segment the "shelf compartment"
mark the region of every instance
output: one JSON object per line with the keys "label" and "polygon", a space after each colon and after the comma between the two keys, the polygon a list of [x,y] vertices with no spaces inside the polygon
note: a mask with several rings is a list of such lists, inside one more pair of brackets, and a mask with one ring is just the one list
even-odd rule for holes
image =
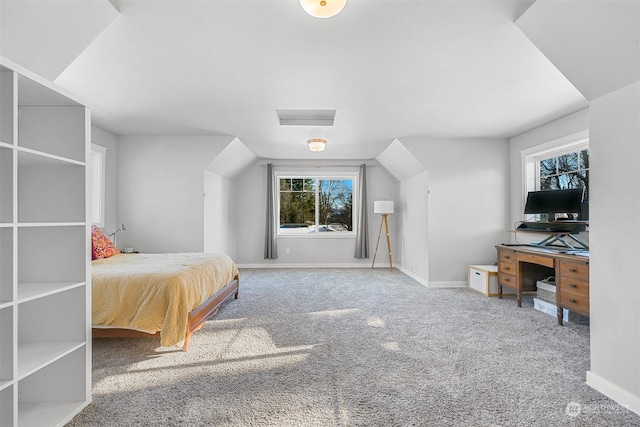
{"label": "shelf compartment", "polygon": [[[74,100],[71,95],[62,94],[58,90],[48,86],[49,82],[34,74],[31,78],[26,76],[19,72],[17,75],[17,79],[19,98],[18,106],[68,106],[77,107],[82,105],[78,100]],[[40,78],[41,82],[35,81]]]}
{"label": "shelf compartment", "polygon": [[86,331],[83,326],[86,318],[85,297],[85,287],[80,287],[20,304],[18,304],[18,326],[17,379],[21,380],[35,374],[81,348],[86,348]]}
{"label": "shelf compartment", "polygon": [[13,241],[13,228],[0,228],[0,303],[13,301],[13,266],[14,262]]}
{"label": "shelf compartment", "polygon": [[14,179],[13,156],[13,149],[4,147],[0,147],[0,223],[13,223],[13,185]]}
{"label": "shelf compartment", "polygon": [[86,285],[84,282],[27,282],[27,283],[18,283],[18,302],[21,303],[27,302],[35,299],[42,298],[61,292],[62,292]]}
{"label": "shelf compartment", "polygon": [[86,287],[82,286],[44,297],[18,304],[18,376],[22,377],[40,368],[85,342],[87,338],[86,323],[87,314],[86,301]]}
{"label": "shelf compartment", "polygon": [[24,342],[18,344],[18,354],[19,364],[18,379],[26,377],[56,361],[77,349],[84,346],[84,342]]}
{"label": "shelf compartment", "polygon": [[11,426],[15,424],[14,419],[13,392],[13,385],[7,387],[0,390],[0,426]]}
{"label": "shelf compartment", "polygon": [[17,107],[16,96],[16,88],[15,84],[16,80],[16,74],[11,70],[0,68],[0,141],[12,145],[14,144],[14,132]]}
{"label": "shelf compartment", "polygon": [[0,349],[3,349],[0,352],[0,383],[5,382],[9,382],[13,380],[13,365],[14,361],[13,356],[13,351],[7,351],[13,348],[14,344],[13,325],[14,321],[13,316],[13,307],[11,306],[0,309]]}
{"label": "shelf compartment", "polygon": [[22,427],[27,426],[62,425],[69,421],[87,404],[87,384],[83,375],[77,375],[81,371],[86,371],[87,363],[86,346],[82,346],[58,359],[44,368],[21,380],[18,384],[18,424]]}
{"label": "shelf compartment", "polygon": [[83,401],[73,401],[69,402],[25,402],[19,406],[19,427],[41,427],[44,425],[62,425],[68,422],[86,406]]}
{"label": "shelf compartment", "polygon": [[18,283],[39,282],[85,282],[88,256],[88,236],[85,225],[76,225],[74,226],[31,226],[18,228]]}
{"label": "shelf compartment", "polygon": [[18,223],[73,222],[82,222],[85,217],[86,194],[85,189],[85,170],[84,166],[48,157],[20,151],[18,155]]}
{"label": "shelf compartment", "polygon": [[17,80],[18,92],[18,146],[25,147],[85,162],[85,144],[87,137],[87,127],[89,119],[86,108],[74,100],[55,91],[25,76],[19,75]]}
{"label": "shelf compartment", "polygon": [[85,107],[79,106],[19,106],[18,135],[18,146],[27,148],[83,162],[85,161],[85,142],[86,134],[85,130],[86,112]]}

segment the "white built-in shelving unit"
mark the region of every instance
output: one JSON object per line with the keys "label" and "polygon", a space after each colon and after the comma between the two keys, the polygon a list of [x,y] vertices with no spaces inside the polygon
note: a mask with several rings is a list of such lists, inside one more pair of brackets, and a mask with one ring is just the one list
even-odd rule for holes
{"label": "white built-in shelving unit", "polygon": [[90,227],[88,221],[87,161],[90,157],[90,112],[82,103],[62,93],[50,83],[0,57],[0,426],[37,426],[64,425],[91,401],[90,278]]}

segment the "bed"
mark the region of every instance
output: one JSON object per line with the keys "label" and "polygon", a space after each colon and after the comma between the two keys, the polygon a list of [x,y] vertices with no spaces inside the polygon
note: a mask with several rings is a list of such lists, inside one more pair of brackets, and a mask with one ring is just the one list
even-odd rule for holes
{"label": "bed", "polygon": [[132,254],[116,253],[105,258],[92,260],[92,321],[94,337],[112,337],[159,336],[161,346],[170,347],[182,344],[183,351],[187,351],[192,333],[201,328],[206,320],[217,312],[224,303],[233,298],[237,299],[239,290],[239,274],[236,264],[226,254],[192,253],[149,254]]}

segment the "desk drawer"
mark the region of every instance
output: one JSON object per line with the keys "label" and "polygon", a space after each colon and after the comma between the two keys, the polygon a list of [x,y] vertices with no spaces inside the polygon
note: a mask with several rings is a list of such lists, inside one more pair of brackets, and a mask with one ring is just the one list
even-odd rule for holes
{"label": "desk drawer", "polygon": [[561,294],[566,292],[578,294],[585,297],[589,298],[589,284],[588,280],[584,280],[572,277],[560,276],[560,282]]}
{"label": "desk drawer", "polygon": [[576,312],[584,315],[589,316],[589,297],[582,294],[568,291],[562,291],[560,295],[560,303],[561,307],[568,309],[570,311]]}
{"label": "desk drawer", "polygon": [[554,258],[542,255],[523,253],[519,253],[517,256],[518,261],[531,263],[532,264],[540,265],[551,268],[554,268]]}
{"label": "desk drawer", "polygon": [[517,259],[517,257],[515,251],[509,250],[499,249],[498,252],[498,259],[499,263],[505,262],[506,263],[515,263]]}
{"label": "desk drawer", "polygon": [[517,272],[517,264],[515,260],[513,261],[506,261],[501,258],[499,261],[498,266],[498,272],[511,275],[515,275]]}
{"label": "desk drawer", "polygon": [[516,276],[511,274],[506,274],[502,272],[498,271],[498,281],[499,285],[504,286],[511,288],[515,290],[517,289],[516,282]]}
{"label": "desk drawer", "polygon": [[574,262],[561,260],[560,263],[560,276],[563,277],[573,278],[585,281],[588,281],[589,277],[589,264],[585,263]]}

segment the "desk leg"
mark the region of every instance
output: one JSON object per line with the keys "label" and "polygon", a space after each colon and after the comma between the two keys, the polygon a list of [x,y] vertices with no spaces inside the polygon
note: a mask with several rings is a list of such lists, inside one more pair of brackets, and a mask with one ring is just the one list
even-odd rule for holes
{"label": "desk leg", "polygon": [[517,265],[516,270],[517,268],[516,283],[516,293],[517,307],[522,307],[522,301],[523,279],[523,264],[517,257]]}
{"label": "desk leg", "polygon": [[502,299],[503,295],[503,291],[502,284],[501,286],[498,282],[498,298],[501,299]]}
{"label": "desk leg", "polygon": [[557,308],[557,315],[558,325],[563,325],[563,308],[559,306]]}

